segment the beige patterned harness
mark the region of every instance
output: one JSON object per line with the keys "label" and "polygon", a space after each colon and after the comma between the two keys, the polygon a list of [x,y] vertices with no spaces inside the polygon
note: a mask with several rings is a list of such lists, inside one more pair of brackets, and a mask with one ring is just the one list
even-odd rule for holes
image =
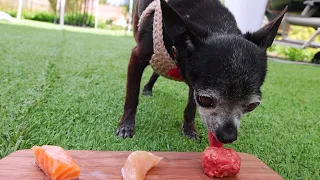
{"label": "beige patterned harness", "polygon": [[173,59],[172,59],[167,50],[164,43],[163,36],[163,31],[162,12],[160,0],[154,0],[153,2],[148,5],[148,6],[143,12],[140,17],[138,25],[138,29],[139,31],[142,24],[148,16],[150,16],[153,11],[154,11],[153,29],[153,49],[154,53],[151,58],[150,63],[150,65],[156,73],[169,79],[175,80],[178,81],[183,81],[182,78],[179,78],[172,75],[173,74],[179,74],[179,77],[180,76],[177,65]]}

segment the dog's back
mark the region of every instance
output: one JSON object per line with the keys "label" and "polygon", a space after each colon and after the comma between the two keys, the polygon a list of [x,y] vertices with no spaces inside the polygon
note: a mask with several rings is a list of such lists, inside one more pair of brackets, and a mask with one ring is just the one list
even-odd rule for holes
{"label": "dog's back", "polygon": [[[236,21],[234,17],[230,11],[224,6],[223,6],[219,0],[169,0],[168,3],[174,10],[178,12],[181,17],[187,23],[190,30],[194,32],[200,41],[205,41],[207,38],[214,37],[214,34],[227,34],[239,36],[242,36],[241,31],[238,29]],[[142,53],[149,54],[153,53],[152,45],[153,41],[152,39],[153,25],[153,14],[146,19],[142,25],[140,31],[137,30],[137,25],[140,17],[142,13],[146,8],[154,0],[138,0],[134,20],[134,34],[136,42],[144,49]],[[172,45],[171,41],[166,32],[164,30],[164,41],[169,52]]]}
{"label": "dog's back", "polygon": [[[238,29],[236,21],[234,17],[227,8],[223,6],[219,0],[169,0],[168,3],[171,6],[178,12],[185,21],[191,24],[195,31],[200,31],[198,35],[202,35],[205,36],[214,33],[233,34],[237,34],[241,35],[241,31]],[[135,18],[139,18],[142,13],[145,9],[153,0],[139,0]],[[149,19],[147,24],[151,25],[152,18]],[[145,28],[145,30],[151,30],[149,25],[149,28]]]}
{"label": "dog's back", "polygon": [[181,16],[191,22],[198,27],[202,27],[202,29],[213,33],[240,34],[241,34],[238,28],[234,17],[227,8],[223,6],[219,0],[172,0],[168,2]]}

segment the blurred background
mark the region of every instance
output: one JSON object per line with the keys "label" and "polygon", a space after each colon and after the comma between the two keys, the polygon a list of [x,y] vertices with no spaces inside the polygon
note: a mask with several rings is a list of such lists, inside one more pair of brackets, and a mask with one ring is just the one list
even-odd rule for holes
{"label": "blurred background", "polygon": [[[129,15],[129,10],[130,0],[65,0],[64,24],[68,25],[84,27],[89,27],[93,28],[95,24],[95,18],[97,11],[98,21],[98,28],[103,29],[115,29],[122,30],[128,27]],[[21,19],[25,19],[30,20],[46,22],[59,24],[60,18],[60,7],[61,0],[0,0],[0,11],[6,12],[13,17],[17,17],[17,13],[19,8],[19,1],[22,5],[21,10]],[[133,0],[134,5],[136,0]]]}
{"label": "blurred background", "polygon": [[[59,24],[61,15],[64,14],[63,25],[68,25],[86,28],[93,28],[103,30],[114,30],[132,32],[132,16],[135,8],[136,0],[0,0],[0,20],[5,19],[13,21],[13,18]],[[240,26],[246,26],[250,31],[250,26],[262,26],[270,21],[288,5],[290,15],[299,16],[306,7],[306,2],[310,2],[303,0],[262,0],[258,1],[250,0],[241,1],[235,0],[221,0],[225,5],[232,10],[237,19]],[[268,51],[270,57],[274,57],[292,61],[315,62],[314,58],[319,48],[300,48],[291,44],[275,43]],[[315,32],[317,28],[309,26],[293,24],[287,23],[285,29],[285,35],[289,37],[293,40],[307,41]],[[319,17],[320,13],[320,3],[316,0],[316,10],[309,16],[314,17]],[[263,18],[258,17],[258,21],[253,19],[248,21],[248,18],[257,18],[251,13],[256,13],[263,14]],[[320,42],[320,36],[314,38],[315,43]],[[279,30],[279,36],[283,29],[282,26]],[[277,40],[284,39],[280,35]],[[61,4],[65,4],[63,9]],[[241,18],[244,19],[241,23]],[[251,12],[254,10],[258,12]],[[62,9],[65,11],[61,12]]]}
{"label": "blurred background", "polygon": [[[104,30],[118,30],[131,32],[132,28],[132,16],[135,8],[136,0],[0,0],[0,19],[14,20],[13,18],[45,22],[49,23],[60,24],[60,16],[65,16],[61,24],[87,28],[92,28]],[[301,15],[306,6],[306,0],[264,0],[258,1],[248,0],[244,1],[232,0],[221,0],[235,15],[238,21],[242,16],[245,23],[249,23],[253,24],[253,20],[246,20],[251,17],[256,17],[251,15],[253,10],[260,11],[255,13],[263,13],[263,23],[258,20],[257,24],[262,26],[270,21],[288,5],[289,7],[289,14],[297,16]],[[284,45],[275,43],[268,51],[270,56],[293,61],[299,61],[310,62],[314,60],[314,56],[319,50],[316,48],[301,48],[293,47],[287,44]],[[292,39],[306,41],[314,34],[317,28],[302,25],[292,24],[286,24],[285,30],[286,35]],[[318,8],[309,16],[314,17],[320,17],[320,3],[316,1],[315,7]],[[320,42],[320,37],[316,37],[314,40],[315,43]],[[283,28],[279,28],[279,35],[282,32]],[[277,40],[284,37],[278,36]],[[63,14],[61,11],[64,5]],[[240,19],[240,26],[243,24]],[[256,6],[261,6],[260,8]]]}

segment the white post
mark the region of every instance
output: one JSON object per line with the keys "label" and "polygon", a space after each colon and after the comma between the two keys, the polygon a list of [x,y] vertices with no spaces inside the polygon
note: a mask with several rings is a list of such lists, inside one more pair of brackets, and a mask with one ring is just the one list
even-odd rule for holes
{"label": "white post", "polygon": [[127,31],[130,32],[131,28],[132,21],[133,7],[133,0],[130,0],[129,12],[129,16],[128,29]]}
{"label": "white post", "polygon": [[17,19],[20,20],[21,18],[22,4],[22,0],[19,0],[18,3],[18,8],[17,15]]}
{"label": "white post", "polygon": [[61,4],[60,8],[61,6],[60,11],[60,26],[62,30],[64,27],[64,19],[65,5],[65,0],[61,0],[60,2]]}
{"label": "white post", "polygon": [[257,31],[261,27],[266,9],[267,4],[269,0],[224,0],[224,4],[233,14],[234,15],[238,25],[239,29],[244,33],[250,31],[250,32]]}
{"label": "white post", "polygon": [[94,8],[95,12],[94,15],[95,13],[95,27],[94,27],[96,31],[98,29],[98,25],[99,15],[99,0],[95,0],[95,4]]}
{"label": "white post", "polygon": [[60,0],[56,0],[56,14],[54,19],[54,23],[56,23],[57,18],[59,14],[60,2]]}

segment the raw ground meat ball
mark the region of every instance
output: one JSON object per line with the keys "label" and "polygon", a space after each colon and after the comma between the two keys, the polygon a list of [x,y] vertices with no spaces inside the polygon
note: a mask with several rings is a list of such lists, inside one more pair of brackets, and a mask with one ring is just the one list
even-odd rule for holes
{"label": "raw ground meat ball", "polygon": [[215,177],[219,177],[234,176],[239,173],[240,169],[241,161],[240,157],[233,149],[229,148],[207,147],[201,157],[202,165],[204,173],[211,178]]}

